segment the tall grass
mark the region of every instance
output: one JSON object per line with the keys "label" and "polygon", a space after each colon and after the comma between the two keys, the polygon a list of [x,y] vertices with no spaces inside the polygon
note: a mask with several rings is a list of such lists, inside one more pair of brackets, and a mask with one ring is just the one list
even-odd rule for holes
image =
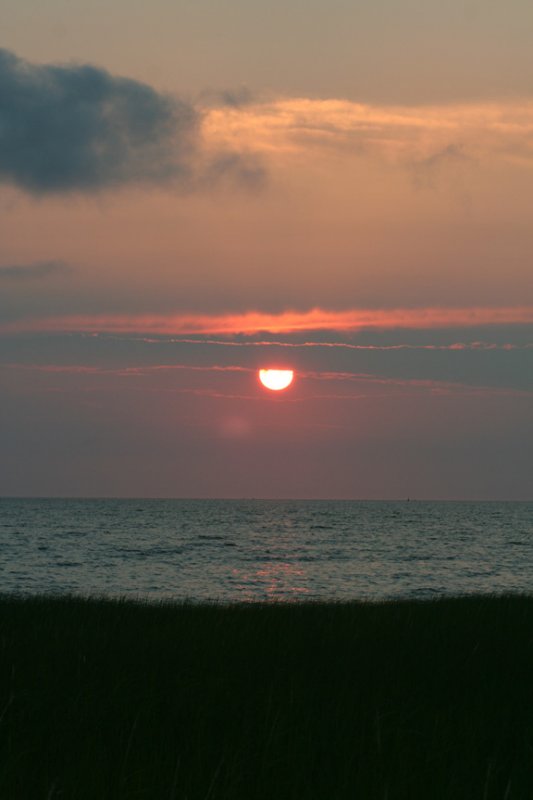
{"label": "tall grass", "polygon": [[5,800],[116,800],[146,798],[153,800],[344,800],[531,800],[533,796],[533,596],[467,597],[426,602],[403,601],[378,604],[178,605],[63,598],[19,598],[0,596],[0,799]]}

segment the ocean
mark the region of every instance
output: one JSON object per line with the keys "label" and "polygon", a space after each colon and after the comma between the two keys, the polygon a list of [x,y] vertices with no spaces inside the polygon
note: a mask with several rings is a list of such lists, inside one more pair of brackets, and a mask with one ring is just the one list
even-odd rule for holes
{"label": "ocean", "polygon": [[533,592],[533,502],[415,502],[230,500],[4,499],[0,500],[0,592],[23,594],[71,594],[152,599],[234,602],[239,601],[376,600],[399,598],[422,598],[469,593]]}

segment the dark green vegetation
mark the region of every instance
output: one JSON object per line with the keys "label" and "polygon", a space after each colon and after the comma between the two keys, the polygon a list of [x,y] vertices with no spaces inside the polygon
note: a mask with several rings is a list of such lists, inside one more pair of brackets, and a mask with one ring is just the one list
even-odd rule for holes
{"label": "dark green vegetation", "polygon": [[399,800],[508,800],[533,798],[533,596],[456,598],[425,603],[180,606],[72,599],[0,599],[0,797],[4,800],[119,800],[129,798],[208,800],[237,798],[275,800]]}

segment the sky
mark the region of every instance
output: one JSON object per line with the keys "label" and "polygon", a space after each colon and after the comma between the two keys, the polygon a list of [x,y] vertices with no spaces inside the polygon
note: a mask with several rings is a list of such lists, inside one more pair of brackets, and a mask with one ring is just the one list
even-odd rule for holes
{"label": "sky", "polygon": [[[0,0],[3,33],[0,45],[0,496],[246,497],[390,499],[533,499],[533,8],[521,0],[462,0],[286,1],[226,0],[91,0]],[[289,389],[273,394],[259,384],[257,371],[268,366],[295,370]]]}

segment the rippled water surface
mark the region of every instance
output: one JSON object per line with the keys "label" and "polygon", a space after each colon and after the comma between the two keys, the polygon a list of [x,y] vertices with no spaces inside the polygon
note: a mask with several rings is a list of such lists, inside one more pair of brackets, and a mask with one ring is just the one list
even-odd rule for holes
{"label": "rippled water surface", "polygon": [[533,592],[533,503],[474,503],[310,501],[118,500],[0,499],[0,591],[27,593],[72,593],[203,600],[377,599],[404,596],[419,597],[470,592]]}

